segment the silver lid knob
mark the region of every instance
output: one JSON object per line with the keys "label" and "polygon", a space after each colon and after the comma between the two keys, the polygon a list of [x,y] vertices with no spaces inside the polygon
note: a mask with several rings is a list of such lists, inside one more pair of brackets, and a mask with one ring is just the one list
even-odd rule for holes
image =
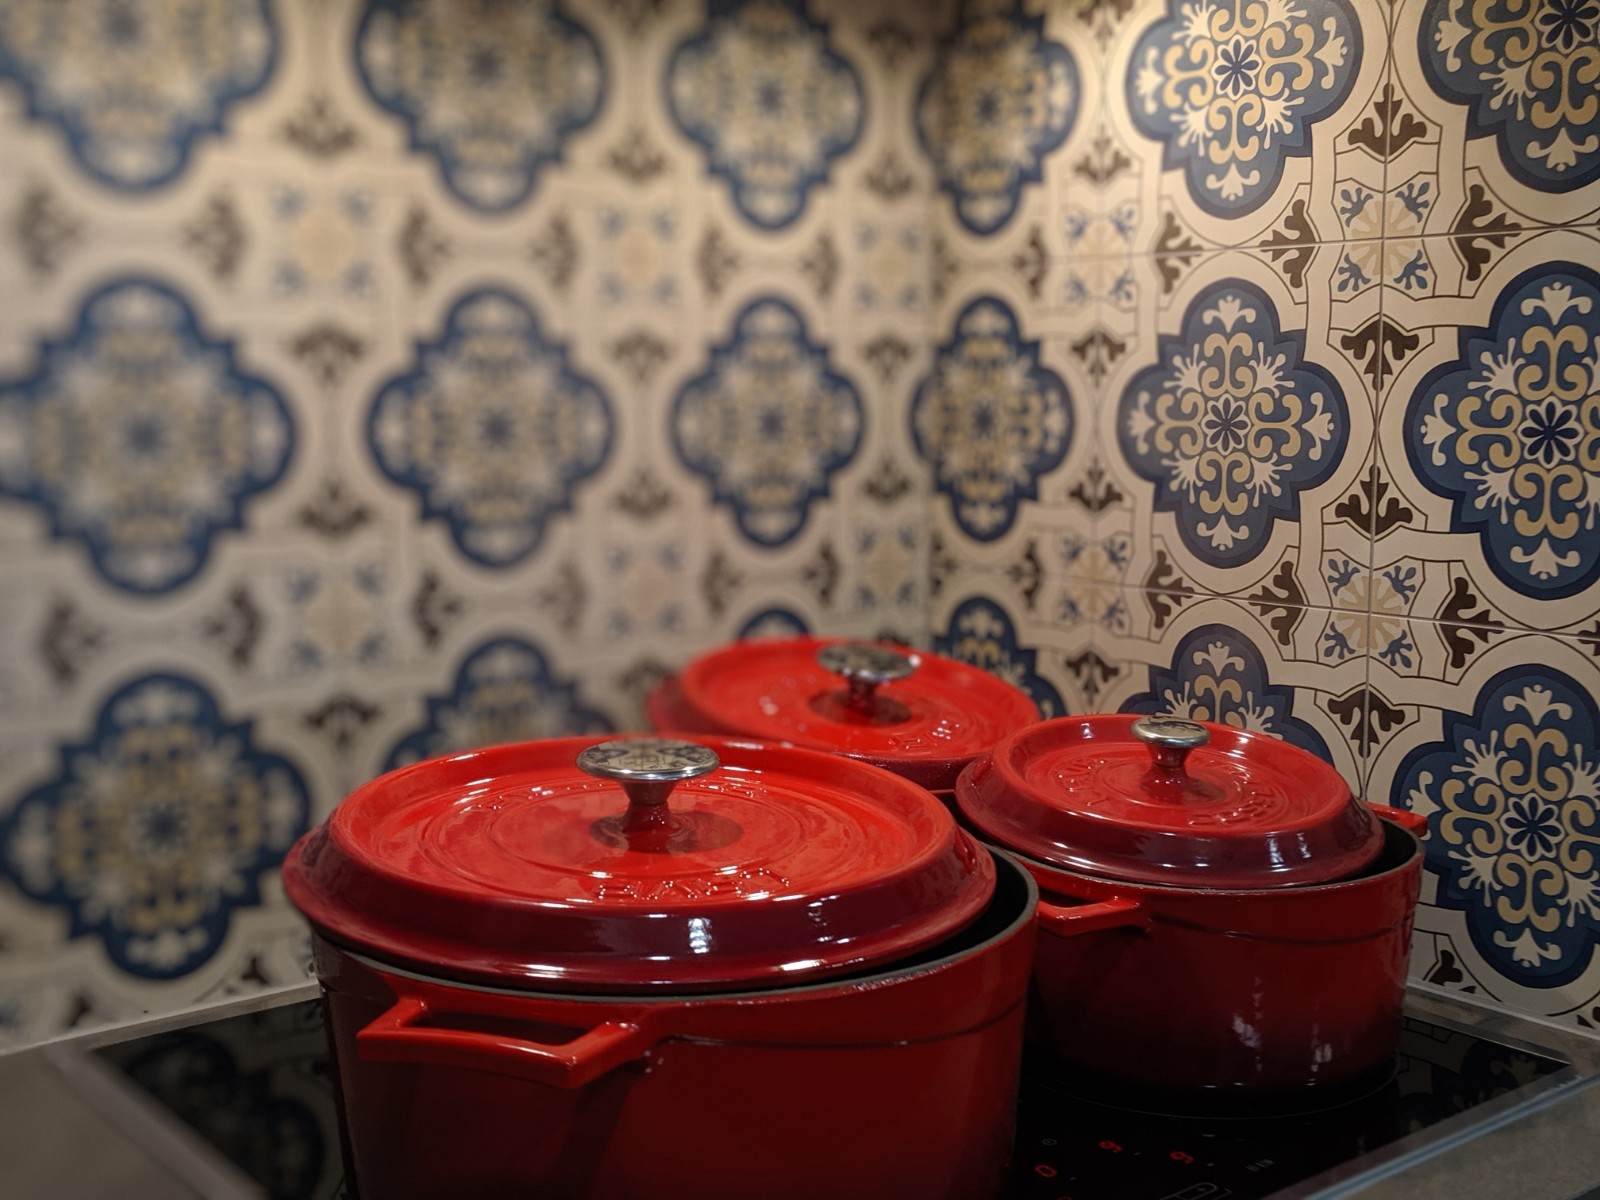
{"label": "silver lid knob", "polygon": [[578,767],[590,775],[619,782],[630,802],[624,828],[628,829],[658,826],[665,820],[665,803],[670,793],[679,782],[709,773],[720,765],[720,758],[709,747],[682,740],[646,737],[617,739],[597,744],[582,751],[576,761]]}
{"label": "silver lid knob", "polygon": [[579,768],[594,776],[622,781],[677,782],[702,775],[716,769],[721,764],[717,754],[707,746],[682,740],[646,737],[631,737],[599,743],[582,751],[576,760]]}
{"label": "silver lid knob", "polygon": [[828,645],[817,652],[816,659],[821,666],[853,683],[858,681],[873,687],[909,677],[915,670],[918,664],[914,656],[894,648],[870,643],[845,642]]}
{"label": "silver lid knob", "polygon": [[878,686],[907,678],[916,670],[919,661],[916,656],[888,646],[859,642],[842,642],[824,647],[816,653],[816,661],[825,669],[842,676],[849,686],[845,704],[861,716],[873,716],[877,708],[875,694]]}
{"label": "silver lid knob", "polygon": [[1167,772],[1181,772],[1186,758],[1190,751],[1209,742],[1210,734],[1201,723],[1169,716],[1153,715],[1139,718],[1132,723],[1131,730],[1134,736],[1149,747],[1156,767]]}

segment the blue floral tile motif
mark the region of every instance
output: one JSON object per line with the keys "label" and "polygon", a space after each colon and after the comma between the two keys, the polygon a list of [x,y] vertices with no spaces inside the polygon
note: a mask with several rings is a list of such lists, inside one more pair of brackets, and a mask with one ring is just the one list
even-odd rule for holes
{"label": "blue floral tile motif", "polygon": [[499,637],[480,644],[463,659],[449,694],[428,697],[426,724],[398,741],[388,757],[385,770],[460,750],[546,738],[610,732],[617,728],[609,716],[583,703],[577,682],[554,674],[541,647],[516,637]]}
{"label": "blue floral tile motif", "polygon": [[704,148],[709,173],[727,178],[735,205],[750,222],[767,231],[782,228],[802,215],[810,188],[826,181],[832,161],[849,151],[859,138],[865,120],[865,96],[857,71],[830,47],[825,26],[808,18],[799,0],[712,0],[705,30],[679,44],[670,58],[665,81],[667,109],[681,133]]}
{"label": "blue floral tile motif", "polygon": [[1362,57],[1363,42],[1357,18],[1347,0],[1222,0],[1167,0],[1167,13],[1143,34],[1134,50],[1125,84],[1129,113],[1140,132],[1162,143],[1165,168],[1183,168],[1191,197],[1205,210],[1219,217],[1239,216],[1259,208],[1277,188],[1287,157],[1311,155],[1311,126],[1335,112],[1349,94]]}
{"label": "blue floral tile motif", "polygon": [[1488,0],[1427,0],[1417,34],[1423,71],[1431,87],[1447,100],[1467,107],[1468,137],[1497,137],[1501,160],[1513,176],[1532,187],[1549,192],[1567,192],[1600,179],[1600,110],[1594,102],[1596,82],[1600,77],[1600,0],[1534,0],[1519,4]]}
{"label": "blue floral tile motif", "polygon": [[916,452],[933,467],[935,487],[949,497],[955,521],[969,537],[982,541],[996,540],[1011,528],[1023,499],[1037,499],[1039,479],[1060,465],[1070,447],[1075,427],[1072,398],[1060,376],[1039,362],[1040,342],[1023,340],[1016,315],[1002,299],[984,295],[970,302],[955,319],[952,338],[937,348],[934,366],[913,397],[910,420]]}
{"label": "blue floral tile motif", "polygon": [[297,299],[328,299],[337,302],[375,299],[379,287],[377,226],[375,196],[371,190],[348,188],[328,193],[300,186],[282,185],[270,189],[270,247],[264,252],[269,265],[269,286],[274,296]]}
{"label": "blue floral tile motif", "polygon": [[176,674],[152,674],[133,680],[108,698],[87,741],[62,745],[60,774],[27,794],[0,824],[0,871],[30,899],[67,910],[71,937],[98,937],[113,963],[131,975],[167,980],[194,971],[221,947],[235,911],[260,904],[259,876],[275,869],[294,840],[309,827],[310,801],[303,777],[290,760],[254,746],[251,722],[227,723],[210,693],[200,683]]}
{"label": "blue floral tile motif", "polygon": [[934,650],[938,653],[986,670],[1023,691],[1033,699],[1043,719],[1066,715],[1066,707],[1057,689],[1036,671],[1037,650],[1020,646],[1011,618],[998,603],[984,596],[973,596],[963,601],[952,613],[946,632],[934,636]]}
{"label": "blue floral tile motif", "polygon": [[1301,493],[1325,481],[1338,466],[1349,440],[1349,410],[1340,387],[1326,370],[1304,359],[1304,332],[1280,330],[1274,305],[1254,286],[1226,279],[1200,293],[1186,310],[1178,337],[1161,337],[1159,360],[1131,380],[1120,401],[1117,424],[1119,447],[1136,474],[1155,485],[1155,509],[1177,514],[1177,528],[1187,548],[1206,563],[1228,567],[1251,561],[1264,549],[1275,519],[1298,520]]}
{"label": "blue floral tile motif", "polygon": [[1325,741],[1315,729],[1292,715],[1293,689],[1270,685],[1263,655],[1244,633],[1228,625],[1210,624],[1198,627],[1179,640],[1170,667],[1151,666],[1149,690],[1124,702],[1121,711],[1129,713],[1158,713],[1193,720],[1210,722],[1275,736],[1331,762],[1331,754]]}
{"label": "blue floral tile motif", "polygon": [[485,212],[503,212],[528,199],[544,166],[560,160],[569,137],[596,119],[606,91],[606,69],[594,37],[552,0],[505,4],[480,0],[369,0],[356,34],[355,61],[364,86],[377,104],[405,120],[411,148],[436,157],[445,185],[466,205]]}
{"label": "blue floral tile motif", "polygon": [[1545,598],[1567,597],[1593,584],[1600,575],[1600,380],[1595,368],[1595,344],[1600,338],[1600,274],[1572,263],[1548,263],[1530,269],[1511,281],[1495,302],[1488,327],[1460,329],[1458,358],[1430,373],[1411,396],[1406,413],[1406,451],[1418,478],[1436,493],[1453,499],[1452,526],[1463,531],[1477,530],[1487,563],[1499,578],[1522,593]]}
{"label": "blue floral tile motif", "polygon": [[735,640],[786,638],[804,635],[810,632],[805,620],[791,610],[783,607],[770,607],[757,612],[744,622],[735,635]]}
{"label": "blue floral tile motif", "polygon": [[1359,656],[1371,656],[1399,674],[1415,672],[1423,662],[1408,619],[1423,582],[1423,567],[1414,560],[1404,560],[1375,571],[1343,554],[1327,554],[1321,572],[1334,606],[1327,614],[1317,653],[1326,662],[1343,662]]}
{"label": "blue floral tile motif", "polygon": [[551,515],[572,508],[575,485],[598,470],[609,454],[614,426],[612,406],[596,384],[569,367],[566,345],[545,340],[535,314],[515,295],[500,289],[479,289],[461,298],[450,310],[438,340],[418,343],[416,367],[379,388],[367,421],[369,444],[379,466],[393,481],[420,494],[423,517],[445,520],[461,553],[488,567],[509,567],[535,553]]}
{"label": "blue floral tile motif", "polygon": [[1081,98],[1077,65],[1066,47],[1043,36],[1043,16],[1025,17],[1011,0],[968,0],[957,28],[940,44],[936,63],[921,85],[916,103],[916,125],[920,144],[936,168],[940,189],[951,194],[958,219],[973,234],[992,235],[1015,215],[1025,185],[1041,182],[1043,159],[1065,141],[1075,123]]}
{"label": "blue floral tile motif", "polygon": [[805,525],[812,502],[828,496],[831,476],[855,458],[862,437],[864,410],[855,385],[829,367],[827,347],[811,343],[802,315],[789,303],[772,295],[750,301],[738,314],[729,340],[712,348],[709,370],[686,383],[675,398],[670,419],[674,450],[686,467],[711,481],[713,501],[731,506],[741,533],[760,546],[778,546],[797,536]]}
{"label": "blue floral tile motif", "polygon": [[1387,190],[1379,193],[1357,184],[1339,186],[1335,201],[1345,240],[1334,274],[1333,291],[1337,299],[1348,299],[1372,287],[1386,285],[1403,294],[1420,297],[1431,294],[1439,276],[1428,252],[1425,224],[1436,201],[1434,178],[1418,175],[1399,183],[1391,181]]}
{"label": "blue floral tile motif", "polygon": [[73,330],[62,341],[40,343],[38,371],[19,380],[0,381],[0,494],[40,506],[49,516],[53,538],[82,540],[98,573],[114,587],[142,594],[166,593],[194,577],[205,564],[217,531],[242,528],[245,499],[274,485],[286,470],[295,442],[295,430],[282,396],[269,383],[237,369],[232,342],[207,338],[184,296],[154,280],[129,277],[108,284],[84,300]]}
{"label": "blue floral tile motif", "polygon": [[185,4],[150,4],[129,0],[10,0],[0,7],[0,78],[11,78],[21,86],[29,117],[58,126],[79,166],[97,181],[122,190],[143,191],[172,181],[184,170],[201,136],[220,133],[229,108],[262,88],[272,73],[277,52],[277,35],[267,0],[192,0]]}
{"label": "blue floral tile motif", "polygon": [[1600,938],[1600,768],[1595,749],[1600,743],[1600,713],[1590,692],[1562,673],[1536,663],[1511,667],[1487,681],[1471,714],[1445,713],[1442,740],[1412,750],[1397,772],[1396,802],[1428,817],[1430,834],[1424,843],[1427,869],[1440,877],[1436,904],[1463,912],[1474,946],[1496,969],[1525,987],[1559,987],[1587,971]]}

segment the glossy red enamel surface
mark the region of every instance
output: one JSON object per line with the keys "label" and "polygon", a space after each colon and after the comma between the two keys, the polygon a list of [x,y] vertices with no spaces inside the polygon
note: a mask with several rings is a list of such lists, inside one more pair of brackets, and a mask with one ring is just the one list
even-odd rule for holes
{"label": "glossy red enamel surface", "polygon": [[964,817],[990,839],[1045,863],[1110,879],[1207,888],[1290,887],[1349,876],[1375,859],[1383,838],[1374,815],[1352,796],[1336,770],[1316,757],[1269,736],[1206,723],[1211,741],[1188,752],[1181,771],[1156,770],[1150,748],[1132,737],[1133,715],[1066,717],[1041,723],[1006,737],[957,781],[957,802]]}
{"label": "glossy red enamel surface", "polygon": [[1211,891],[1118,884],[1024,860],[1041,887],[1041,921],[1030,1022],[1032,1038],[1079,1072],[1156,1096],[1176,1093],[1192,1095],[1305,1093],[1351,1081],[1386,1062],[1397,1044],[1423,854],[1416,836],[1395,824],[1385,828],[1381,857],[1353,879],[1292,889]]}
{"label": "glossy red enamel surface", "polygon": [[376,956],[435,974],[522,986],[604,990],[778,985],[900,957],[938,941],[971,921],[990,899],[993,864],[936,799],[904,780],[869,766],[814,752],[705,738],[723,762],[716,772],[675,785],[661,825],[641,833],[624,825],[629,804],[619,784],[587,775],[574,765],[580,751],[602,739],[584,737],[498,747],[405,767],[364,785],[289,853],[283,877],[291,899],[327,935]]}
{"label": "glossy red enamel surface", "polygon": [[817,652],[838,639],[800,638],[745,641],[700,657],[684,669],[664,711],[677,718],[679,729],[704,724],[730,733],[833,751],[876,763],[930,788],[949,788],[965,765],[1005,735],[1038,720],[1038,710],[1027,694],[985,671],[940,655],[918,653],[916,669],[909,677],[878,687],[870,714],[849,705],[845,681],[816,662]]}
{"label": "glossy red enamel surface", "polygon": [[1035,938],[1032,885],[1014,863],[1003,862],[995,898],[974,929],[915,963],[859,978],[770,992],[676,997],[594,997],[481,990],[398,974],[317,939],[315,968],[322,983],[353,1182],[362,1197],[421,1200],[445,1196],[694,1197],[699,1200],[877,1199],[889,1195],[981,1200],[999,1195],[1010,1156],[1028,979]]}

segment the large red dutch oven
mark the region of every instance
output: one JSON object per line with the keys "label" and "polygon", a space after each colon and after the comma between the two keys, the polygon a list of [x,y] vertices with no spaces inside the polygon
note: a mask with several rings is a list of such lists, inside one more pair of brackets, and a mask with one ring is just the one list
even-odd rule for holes
{"label": "large red dutch oven", "polygon": [[1420,885],[1422,820],[1409,813],[1358,802],[1330,765],[1277,739],[1215,724],[1104,714],[1045,722],[1006,739],[964,773],[956,789],[960,811],[974,829],[1017,854],[1042,891],[1030,1034],[1087,1080],[1182,1102],[1232,1095],[1251,1098],[1325,1095],[1383,1070],[1398,1041],[1413,918]]}
{"label": "large red dutch oven", "polygon": [[803,637],[743,641],[711,652],[691,662],[680,675],[663,680],[646,699],[646,715],[654,729],[696,731],[777,741],[837,753],[881,766],[949,799],[961,770],[1006,735],[1039,721],[1038,707],[1024,691],[977,667],[935,654],[909,652],[893,645]]}
{"label": "large red dutch oven", "polygon": [[366,1198],[866,1196],[893,1191],[957,1198],[996,1196],[1009,1158],[1037,893],[1025,871],[976,843],[926,791],[876,768],[809,751],[738,742],[568,739],[482,750],[401,769],[363,786],[291,850],[283,874],[290,898],[311,921],[354,1184]]}

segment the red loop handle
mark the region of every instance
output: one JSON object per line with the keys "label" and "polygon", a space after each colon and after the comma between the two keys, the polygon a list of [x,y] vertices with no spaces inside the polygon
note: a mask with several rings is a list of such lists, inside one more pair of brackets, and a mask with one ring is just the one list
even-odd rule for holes
{"label": "red loop handle", "polygon": [[367,1061],[397,1062],[474,1069],[562,1088],[580,1088],[620,1065],[645,1055],[657,1041],[657,1035],[635,1020],[608,1019],[569,1042],[554,1045],[473,1030],[418,1025],[432,1010],[425,999],[406,995],[356,1035],[358,1053]]}
{"label": "red loop handle", "polygon": [[1400,808],[1378,804],[1369,804],[1369,808],[1380,818],[1388,821],[1413,834],[1419,838],[1424,838],[1428,830],[1428,818],[1424,815]]}
{"label": "red loop handle", "polygon": [[1113,898],[1102,901],[1072,905],[1059,905],[1041,899],[1038,905],[1039,924],[1058,936],[1070,936],[1121,927],[1145,927],[1149,921],[1139,900],[1126,898]]}

